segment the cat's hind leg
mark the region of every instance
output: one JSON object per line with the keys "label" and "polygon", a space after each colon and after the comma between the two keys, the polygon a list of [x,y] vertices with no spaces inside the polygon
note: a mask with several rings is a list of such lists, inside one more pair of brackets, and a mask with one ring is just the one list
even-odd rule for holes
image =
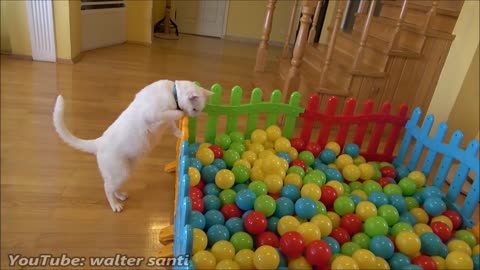
{"label": "cat's hind leg", "polygon": [[104,187],[106,196],[111,208],[112,208],[113,212],[120,212],[123,210],[123,206],[117,199],[123,200],[127,198],[126,194],[118,191],[118,190],[129,177],[130,167],[128,160],[122,158],[119,154],[112,152],[98,152],[97,155],[97,162],[102,176],[104,180]]}

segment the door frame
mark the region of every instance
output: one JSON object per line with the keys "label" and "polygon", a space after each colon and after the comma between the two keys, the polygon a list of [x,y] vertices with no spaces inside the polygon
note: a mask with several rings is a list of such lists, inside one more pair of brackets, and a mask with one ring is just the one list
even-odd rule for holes
{"label": "door frame", "polygon": [[225,38],[227,28],[228,16],[229,12],[229,8],[230,0],[225,0],[226,3],[225,4],[224,16],[223,25],[222,33],[220,38],[223,39]]}

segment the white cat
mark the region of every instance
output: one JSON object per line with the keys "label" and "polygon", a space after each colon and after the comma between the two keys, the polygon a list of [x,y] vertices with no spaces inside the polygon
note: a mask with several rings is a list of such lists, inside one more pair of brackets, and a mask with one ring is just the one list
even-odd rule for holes
{"label": "white cat", "polygon": [[81,151],[96,154],[98,166],[103,179],[106,196],[111,207],[114,212],[122,212],[123,206],[118,200],[125,201],[127,194],[118,190],[128,178],[131,170],[138,159],[151,150],[157,143],[166,127],[172,128],[175,136],[179,137],[181,133],[175,122],[181,118],[185,111],[189,116],[196,117],[202,111],[208,97],[214,93],[200,87],[189,81],[178,81],[160,80],[147,86],[137,93],[133,101],[98,139],[86,140],[80,139],[72,135],[65,126],[63,121],[64,101],[62,96],[58,96],[56,102],[53,114],[53,123],[58,134],[67,144]]}

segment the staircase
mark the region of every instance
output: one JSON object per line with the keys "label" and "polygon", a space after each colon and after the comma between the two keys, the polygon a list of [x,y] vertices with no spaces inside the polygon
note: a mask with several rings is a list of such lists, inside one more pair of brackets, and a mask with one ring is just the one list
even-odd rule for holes
{"label": "staircase", "polygon": [[[329,44],[314,43],[312,35],[315,35],[315,28],[321,1],[301,1],[302,14],[300,20],[300,26],[293,50],[289,48],[287,40],[283,56],[279,58],[279,71],[280,84],[285,96],[289,96],[292,91],[299,90],[305,97],[315,93],[324,96],[334,95],[340,98],[355,97],[360,103],[372,98],[376,105],[386,101],[392,102],[394,108],[405,102],[410,108],[420,107],[425,111],[428,107],[445,60],[454,37],[452,33],[464,1],[452,0],[434,1],[424,0],[362,0],[354,18],[353,30],[342,30],[341,23],[348,6],[348,1],[337,1],[335,20],[327,27]],[[268,48],[268,33],[264,33],[257,58],[257,65]],[[270,0],[269,5],[274,7],[276,1]],[[257,66],[256,71],[262,71],[261,67]],[[271,14],[266,19],[266,26],[268,18],[272,18]],[[292,19],[291,24],[296,22]]]}

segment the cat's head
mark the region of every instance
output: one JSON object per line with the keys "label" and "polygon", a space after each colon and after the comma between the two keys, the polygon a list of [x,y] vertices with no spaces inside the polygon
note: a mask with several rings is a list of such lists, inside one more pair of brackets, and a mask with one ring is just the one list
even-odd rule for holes
{"label": "cat's head", "polygon": [[176,84],[178,99],[179,104],[183,111],[187,113],[191,117],[197,117],[203,110],[205,106],[209,96],[213,94],[213,92],[203,88],[190,81],[176,81],[175,84]]}

